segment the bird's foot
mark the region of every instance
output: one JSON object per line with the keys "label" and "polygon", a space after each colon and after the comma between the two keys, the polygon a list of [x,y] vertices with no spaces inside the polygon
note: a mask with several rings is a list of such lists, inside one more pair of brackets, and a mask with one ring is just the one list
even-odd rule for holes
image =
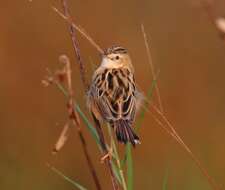
{"label": "bird's foot", "polygon": [[114,150],[110,147],[107,153],[101,157],[101,163],[104,163],[105,160],[108,159],[110,160],[112,157],[113,151]]}

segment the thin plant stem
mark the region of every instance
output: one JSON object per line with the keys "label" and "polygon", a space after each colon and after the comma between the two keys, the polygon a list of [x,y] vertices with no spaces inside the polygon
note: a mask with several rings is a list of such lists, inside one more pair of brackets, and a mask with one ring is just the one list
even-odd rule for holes
{"label": "thin plant stem", "polygon": [[74,28],[88,40],[93,46],[94,47],[97,49],[100,54],[103,54],[104,52],[100,46],[93,40],[94,39],[89,36],[81,26],[77,26],[73,21],[71,17],[68,17],[66,16],[56,8],[54,7],[51,8],[62,18]]}
{"label": "thin plant stem", "polygon": [[46,163],[47,167],[48,167],[54,172],[63,178],[63,179],[67,181],[77,188],[77,189],[82,190],[87,190],[87,189],[78,183],[71,179],[65,175],[60,171],[54,167],[49,164],[50,163]]}
{"label": "thin plant stem", "polygon": [[[163,112],[163,110],[160,95],[159,90],[157,86],[157,80],[155,85],[156,87],[156,92],[157,94],[160,107],[159,109],[155,106],[153,105],[151,106],[154,110],[161,118],[166,124],[167,125],[163,125],[161,121],[156,117],[154,117],[154,118],[159,125],[163,127],[164,130],[168,133],[181,145],[183,149],[187,151],[187,152],[200,170],[207,179],[212,188],[216,190],[219,190],[220,188],[216,183],[212,177],[211,177],[206,169],[201,163],[198,159],[193,153],[190,149],[184,142],[180,136],[178,134],[173,126],[166,117]],[[145,43],[147,53],[153,77],[154,81],[155,79],[155,73],[153,64],[148,43],[146,34],[144,29],[144,25],[141,25],[141,27]]]}
{"label": "thin plant stem", "polygon": [[[83,83],[86,92],[88,89],[88,85],[86,82],[85,71],[84,73],[85,69],[82,59],[81,61],[80,50],[77,41],[76,36],[75,38],[75,33],[74,29],[75,29],[81,33],[102,55],[103,53],[103,51],[97,43],[95,43],[93,39],[80,27],[79,27],[75,24],[74,23],[69,13],[69,10],[68,5],[66,0],[61,0],[62,6],[63,4],[64,14],[62,13],[57,9],[53,7],[54,10],[63,18],[68,22],[71,36],[75,52],[76,57],[80,65],[80,73]],[[109,157],[108,156],[105,160],[105,163],[108,168],[114,190],[118,190],[119,188],[117,183],[116,178],[113,172],[112,167],[111,161]],[[99,125],[95,123],[96,129],[100,139],[100,144],[104,154],[107,154],[108,152],[106,144],[104,138],[103,132],[101,128],[100,123]],[[100,188],[100,185],[98,185],[99,186],[98,188]],[[97,188],[97,184],[96,183],[96,186]]]}
{"label": "thin plant stem", "polygon": [[103,157],[102,159],[108,168],[111,179],[111,180],[113,187],[114,190],[119,190],[119,188],[116,178],[115,174],[114,174],[112,165],[110,155],[108,154],[110,154],[107,148],[107,144],[106,144],[102,129],[101,130],[101,126],[98,120],[93,117],[94,119],[94,121],[97,133],[98,133],[100,142],[101,150],[102,148]]}
{"label": "thin plant stem", "polygon": [[[209,174],[205,167],[203,166],[199,160],[193,153],[190,149],[184,142],[177,132],[176,131],[173,126],[166,117],[157,107],[153,106],[152,107],[156,113],[158,113],[169,128],[170,129],[169,133],[181,146],[190,156],[202,173],[207,179],[212,188],[216,190],[220,190],[221,189],[211,176]],[[164,128],[165,130],[165,127]]]}
{"label": "thin plant stem", "polygon": [[73,92],[72,87],[71,67],[69,59],[65,55],[60,57],[60,61],[64,63],[65,64],[67,81],[68,87],[68,103],[67,105],[69,117],[72,122],[72,124],[76,127],[78,135],[82,145],[83,150],[87,163],[95,184],[97,190],[101,190],[102,189],[100,183],[95,169],[91,159],[90,156],[89,152],[87,148],[87,144],[81,129],[80,120],[77,112],[74,108]]}
{"label": "thin plant stem", "polygon": [[[84,63],[82,59],[80,54],[80,50],[79,50],[77,41],[75,31],[73,26],[69,24],[69,28],[70,34],[72,40],[72,44],[77,58],[80,70],[81,79],[85,88],[86,91],[88,87],[88,85],[86,80],[85,73],[86,73]],[[67,0],[61,0],[61,3],[63,7],[64,13],[66,17],[70,18],[69,8],[68,7]]]}
{"label": "thin plant stem", "polygon": [[[148,61],[150,66],[153,79],[154,80],[156,80],[156,76],[154,67],[151,54],[150,52],[150,48],[148,42],[147,36],[145,30],[144,26],[142,23],[141,28],[144,40],[145,45],[148,58]],[[158,84],[158,83],[157,81],[155,85],[156,93],[158,100],[159,107],[162,113],[163,111],[163,107],[160,94]]]}
{"label": "thin plant stem", "polygon": [[114,157],[116,161],[120,174],[121,179],[123,188],[125,190],[127,190],[127,187],[126,182],[124,176],[123,170],[122,169],[120,160],[116,145],[115,144],[114,138],[113,137],[111,129],[111,126],[108,126],[109,134],[111,138],[111,143],[115,157]]}
{"label": "thin plant stem", "polygon": [[67,121],[64,126],[62,132],[61,132],[59,137],[52,152],[54,154],[56,154],[64,145],[68,138],[68,131],[70,127],[69,125],[69,121]]}
{"label": "thin plant stem", "polygon": [[133,177],[134,179],[133,164],[132,151],[132,147],[130,146],[132,146],[129,142],[126,146],[127,160],[126,158],[127,166],[127,189],[129,190],[133,190],[133,186],[134,182]]}

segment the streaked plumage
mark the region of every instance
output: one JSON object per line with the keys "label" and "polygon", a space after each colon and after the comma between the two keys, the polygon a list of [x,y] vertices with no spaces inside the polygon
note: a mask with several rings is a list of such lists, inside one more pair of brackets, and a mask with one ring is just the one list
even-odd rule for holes
{"label": "streaked plumage", "polygon": [[107,49],[103,56],[101,65],[98,67],[93,76],[91,85],[88,94],[88,106],[94,118],[94,120],[100,124],[101,121],[109,123],[114,129],[118,140],[124,143],[131,142],[133,146],[139,142],[139,138],[133,131],[131,127],[134,121],[137,109],[140,99],[140,93],[137,91],[135,83],[133,66],[132,66],[130,57],[126,49],[118,46],[114,46]]}

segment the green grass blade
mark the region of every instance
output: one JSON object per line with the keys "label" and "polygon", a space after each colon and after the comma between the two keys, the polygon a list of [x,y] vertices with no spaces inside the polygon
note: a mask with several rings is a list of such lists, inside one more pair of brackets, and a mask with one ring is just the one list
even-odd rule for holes
{"label": "green grass blade", "polygon": [[119,169],[114,162],[115,161],[110,162],[112,163],[112,166],[113,172],[115,175],[119,183],[122,184],[122,179],[121,178]]}
{"label": "green grass blade", "polygon": [[126,146],[127,160],[127,189],[129,190],[133,190],[133,162],[132,155],[131,151],[132,147],[130,143],[129,142]]}
{"label": "green grass blade", "polygon": [[67,91],[64,87],[64,86],[59,83],[60,82],[55,82],[56,86],[64,95],[65,96],[68,98],[69,95]]}
{"label": "green grass blade", "polygon": [[54,167],[51,167],[50,165],[50,169],[57,174],[62,177],[62,178],[70,183],[78,189],[81,190],[87,190],[87,189],[78,183],[66,176],[60,171],[58,170]]}
{"label": "green grass blade", "polygon": [[[116,169],[114,173],[116,174],[114,175],[118,175],[119,179],[118,180],[121,185],[122,185],[123,189],[123,190],[127,190],[127,187],[125,179],[123,169],[122,171],[121,163],[117,149],[114,138],[113,137],[111,126],[108,125],[108,130],[111,141],[111,146],[113,150],[113,161],[115,161],[115,170]],[[114,165],[114,162],[112,162],[113,163]]]}
{"label": "green grass blade", "polygon": [[[97,143],[99,145],[100,145],[99,138],[96,130],[87,118],[80,108],[78,104],[76,104],[74,105],[77,112],[78,112],[85,124],[92,136]],[[65,90],[64,86],[57,82],[56,83],[55,82],[56,86],[64,95],[65,96],[68,98],[68,93],[66,89]]]}
{"label": "green grass blade", "polygon": [[121,167],[122,169],[125,165],[127,160],[127,153],[126,151],[124,157],[121,161]]}
{"label": "green grass blade", "polygon": [[[121,163],[122,167],[126,161],[127,163],[127,189],[129,190],[133,190],[133,162],[131,150],[132,149],[131,144],[128,144],[127,143],[125,156]],[[140,114],[139,119],[138,117],[138,122],[135,128],[136,132],[139,129],[143,121],[146,111],[147,110],[143,109]],[[148,88],[147,96],[147,100],[151,100],[150,99],[152,96],[154,88],[156,84],[156,80],[153,80],[149,89]],[[146,102],[145,106],[149,105]]]}
{"label": "green grass blade", "polygon": [[119,183],[122,185],[122,176],[120,174],[120,169],[117,163],[118,163],[119,159],[117,151],[114,140],[112,133],[111,126],[108,125],[107,128],[108,128],[108,132],[110,137],[111,145],[111,147],[108,147],[108,149],[112,148],[112,166],[113,172],[115,175]]}
{"label": "green grass blade", "polygon": [[92,136],[95,140],[98,145],[100,145],[100,143],[98,135],[96,130],[90,122],[85,115],[81,110],[78,104],[77,105],[76,103],[75,108],[81,117],[85,124]]}
{"label": "green grass blade", "polygon": [[168,182],[168,172],[169,174],[168,169],[166,169],[166,170],[163,181],[163,185],[162,190],[167,190]]}
{"label": "green grass blade", "polygon": [[[135,129],[137,131],[139,129],[143,122],[146,111],[146,109],[142,109],[142,110],[138,118],[138,119]],[[156,84],[157,80],[153,80],[148,90],[146,99],[148,100],[146,101],[151,101],[150,100],[152,97],[154,88]],[[148,107],[148,102],[147,102],[146,102],[144,106]]]}

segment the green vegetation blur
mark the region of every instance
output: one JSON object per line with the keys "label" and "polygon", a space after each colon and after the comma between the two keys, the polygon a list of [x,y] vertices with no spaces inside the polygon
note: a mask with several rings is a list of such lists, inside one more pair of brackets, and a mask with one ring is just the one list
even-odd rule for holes
{"label": "green vegetation blur", "polygon": [[[135,69],[136,80],[141,91],[146,94],[151,85],[152,78],[140,25],[144,24],[149,40],[153,62],[157,71],[160,71],[158,79],[165,114],[174,125],[177,131],[218,184],[225,186],[225,75],[225,42],[220,39],[216,30],[206,14],[196,1],[180,0],[169,1],[161,0],[89,1],[68,0],[74,21],[85,29],[103,49],[115,44],[124,45],[130,52]],[[24,1],[2,1],[0,9],[0,136],[0,190],[41,190],[69,190],[75,188],[46,167],[46,162],[50,163],[65,174],[89,189],[94,189],[94,183],[88,170],[76,131],[72,129],[66,144],[60,152],[54,156],[50,153],[67,119],[67,113],[64,96],[53,86],[44,87],[41,82],[47,74],[46,67],[53,71],[59,67],[58,58],[62,53],[69,56],[72,62],[74,95],[82,110],[88,115],[82,83],[79,76],[79,72],[66,22],[51,9],[52,4],[61,10],[60,1],[22,0]],[[158,125],[148,111],[138,133],[142,143],[133,150],[134,166],[134,189],[146,190],[150,189],[159,190],[163,189],[166,175],[168,180],[167,190],[210,190],[209,184],[186,152],[169,136]],[[83,123],[82,127],[85,136],[102,185],[107,189],[111,189],[111,184],[104,165],[100,163],[100,155],[97,147]],[[87,75],[89,81],[93,72],[93,64],[97,64],[101,61],[99,54],[82,35],[77,34],[82,56],[86,65]],[[220,0],[215,8],[217,14],[224,14],[225,3]],[[123,145],[119,145],[121,154],[123,154]]]}

